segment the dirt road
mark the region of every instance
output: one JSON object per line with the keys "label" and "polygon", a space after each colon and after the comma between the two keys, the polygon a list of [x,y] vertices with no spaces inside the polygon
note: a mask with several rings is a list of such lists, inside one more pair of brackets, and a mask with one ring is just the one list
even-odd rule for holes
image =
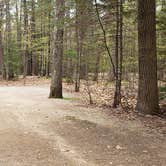
{"label": "dirt road", "polygon": [[60,100],[48,99],[49,87],[32,87],[0,87],[0,166],[111,166],[166,166],[166,138],[162,135],[153,132],[149,133],[145,127],[138,121],[126,121],[113,117],[109,117],[103,112],[94,109],[90,109],[80,106],[76,101],[71,101],[72,95],[70,94],[65,94],[66,99]]}

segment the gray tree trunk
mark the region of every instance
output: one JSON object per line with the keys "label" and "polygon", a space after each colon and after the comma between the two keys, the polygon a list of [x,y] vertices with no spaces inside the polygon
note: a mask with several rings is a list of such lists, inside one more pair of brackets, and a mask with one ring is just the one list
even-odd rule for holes
{"label": "gray tree trunk", "polygon": [[65,1],[63,0],[56,0],[56,24],[57,24],[56,28],[56,32],[54,40],[53,60],[52,73],[52,78],[50,90],[50,98],[63,98],[62,91],[62,70],[63,52],[63,42],[64,28],[64,24],[65,6]]}

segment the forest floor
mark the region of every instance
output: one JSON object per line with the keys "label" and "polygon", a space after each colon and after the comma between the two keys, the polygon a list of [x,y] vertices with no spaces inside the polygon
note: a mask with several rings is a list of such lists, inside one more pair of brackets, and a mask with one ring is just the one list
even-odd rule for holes
{"label": "forest floor", "polygon": [[[12,85],[5,83],[0,88],[0,166],[111,166],[166,166],[166,138],[165,125],[166,123],[164,119],[159,119],[160,123],[156,122],[157,116],[153,121],[153,117],[123,118],[117,114],[116,115],[112,114],[110,110],[105,110],[86,106],[79,101],[77,94],[66,92],[64,92],[64,99],[48,99],[49,87],[48,85],[31,86],[33,85],[25,86],[20,84]],[[162,128],[162,132],[159,132],[154,123],[157,123]]]}

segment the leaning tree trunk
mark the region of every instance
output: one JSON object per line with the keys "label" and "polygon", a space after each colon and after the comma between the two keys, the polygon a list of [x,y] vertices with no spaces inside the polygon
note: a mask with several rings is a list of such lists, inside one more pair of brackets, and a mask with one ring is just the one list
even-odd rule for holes
{"label": "leaning tree trunk", "polygon": [[158,95],[157,76],[157,65],[156,44],[156,30],[155,13],[156,7],[155,0],[138,0],[138,32],[139,52],[139,76],[138,93],[137,110],[140,112],[147,114],[157,114],[159,111]]}
{"label": "leaning tree trunk", "polygon": [[63,98],[62,91],[62,69],[63,51],[63,40],[64,28],[64,24],[65,6],[65,1],[63,0],[56,0],[56,21],[57,25],[56,29],[57,29],[56,33],[56,37],[54,38],[54,42],[53,59],[52,77],[50,92],[50,98]]}

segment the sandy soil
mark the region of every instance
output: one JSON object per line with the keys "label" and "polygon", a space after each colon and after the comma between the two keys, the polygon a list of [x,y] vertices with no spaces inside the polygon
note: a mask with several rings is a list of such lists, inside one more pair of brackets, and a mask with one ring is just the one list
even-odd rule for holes
{"label": "sandy soil", "polygon": [[9,87],[0,87],[0,166],[111,166],[166,166],[166,139],[163,135],[149,130],[142,125],[141,121],[137,120],[131,121],[126,121],[113,116],[109,116],[104,112],[94,109],[81,106],[76,100],[76,96],[65,93],[65,99],[63,100],[48,99],[49,88],[45,86],[35,87]]}

